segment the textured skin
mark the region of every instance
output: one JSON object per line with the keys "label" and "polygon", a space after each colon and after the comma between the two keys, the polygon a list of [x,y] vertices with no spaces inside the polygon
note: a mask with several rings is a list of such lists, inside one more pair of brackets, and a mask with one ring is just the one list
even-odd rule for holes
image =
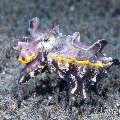
{"label": "textured skin", "polygon": [[[37,29],[38,25],[39,24],[35,22],[37,21],[33,21],[34,25],[32,29],[31,27],[30,35],[26,37],[22,37],[20,41],[18,41],[18,45],[15,49],[19,50],[19,54],[18,61],[24,64],[26,64],[24,69],[21,71],[20,76],[19,82],[22,83],[26,82],[25,77],[29,76],[33,77],[36,71],[37,71],[41,72],[46,66],[50,66],[46,68],[48,69],[49,67],[49,71],[57,73],[59,77],[67,81],[67,85],[68,89],[71,89],[71,94],[81,95],[82,94],[86,99],[85,87],[84,83],[87,79],[93,82],[96,82],[96,78],[99,73],[99,69],[100,71],[101,69],[107,73],[107,69],[106,68],[110,67],[113,63],[113,59],[107,57],[102,54],[103,49],[107,43],[107,41],[103,39],[98,41],[92,45],[91,46],[87,46],[80,42],[80,34],[76,32],[72,35],[62,35],[59,30],[59,27],[57,26],[45,33],[39,33]],[[31,42],[27,42],[23,39],[28,39],[29,37],[30,41]]]}

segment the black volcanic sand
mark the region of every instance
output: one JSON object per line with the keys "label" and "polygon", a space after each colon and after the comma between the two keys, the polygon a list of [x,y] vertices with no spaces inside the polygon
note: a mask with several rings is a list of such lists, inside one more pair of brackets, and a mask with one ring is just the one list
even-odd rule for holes
{"label": "black volcanic sand", "polygon": [[[120,8],[120,0],[58,0],[60,1],[54,0],[1,0],[0,3],[0,120],[83,120],[105,120],[120,119],[119,115],[120,109],[120,67],[112,67],[109,74],[109,78],[98,80],[96,87],[98,91],[98,95],[94,92],[95,86],[90,90],[88,90],[88,98],[84,101],[82,97],[77,97],[73,103],[72,110],[65,109],[66,104],[65,97],[65,91],[61,92],[59,99],[59,104],[57,97],[57,92],[53,93],[51,86],[55,86],[58,80],[56,75],[50,75],[46,72],[46,74],[38,75],[36,79],[30,79],[30,81],[25,84],[21,86],[21,94],[23,99],[19,108],[18,103],[15,97],[17,82],[16,80],[19,75],[20,70],[25,67],[16,61],[17,52],[13,50],[13,46],[15,46],[17,42],[16,37],[21,34],[26,34],[26,30],[28,26],[28,20],[35,16],[39,16],[41,23],[41,30],[45,31],[55,23],[59,23],[61,30],[64,34],[71,34],[77,31],[81,33],[81,41],[89,45],[90,45],[99,39],[106,39],[109,43],[106,47],[104,51],[107,55],[116,58],[120,58]],[[52,82],[46,85],[48,79],[48,75]],[[75,98],[71,96],[70,103]],[[34,91],[37,90],[37,93]]]}

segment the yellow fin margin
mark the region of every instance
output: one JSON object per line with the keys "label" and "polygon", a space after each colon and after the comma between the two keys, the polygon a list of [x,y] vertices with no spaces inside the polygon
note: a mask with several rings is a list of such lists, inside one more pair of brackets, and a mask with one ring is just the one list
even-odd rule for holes
{"label": "yellow fin margin", "polygon": [[34,54],[33,53],[30,57],[26,58],[24,59],[26,60],[24,60],[20,58],[17,59],[20,63],[25,64],[29,63],[30,62],[31,62],[36,59],[37,56]]}
{"label": "yellow fin margin", "polygon": [[73,58],[69,57],[71,58],[66,58],[59,56],[54,55],[52,54],[48,54],[48,58],[53,59],[60,62],[73,63],[73,64],[84,65],[82,66],[86,65],[86,66],[98,68],[103,67],[109,66],[113,63],[112,62],[106,63],[107,64],[103,63],[93,63],[88,60],[81,61],[76,59],[77,58]]}

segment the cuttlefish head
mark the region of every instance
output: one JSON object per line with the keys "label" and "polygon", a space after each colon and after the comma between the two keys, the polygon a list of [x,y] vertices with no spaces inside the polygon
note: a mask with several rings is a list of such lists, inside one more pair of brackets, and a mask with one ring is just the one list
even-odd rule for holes
{"label": "cuttlefish head", "polygon": [[22,50],[19,55],[17,59],[20,63],[25,64],[29,63],[36,59],[37,57],[36,53],[32,53],[28,50]]}

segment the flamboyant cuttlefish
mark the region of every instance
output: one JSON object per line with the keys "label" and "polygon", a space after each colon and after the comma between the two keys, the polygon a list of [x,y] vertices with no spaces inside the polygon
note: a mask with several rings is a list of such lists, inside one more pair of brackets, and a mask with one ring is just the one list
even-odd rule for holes
{"label": "flamboyant cuttlefish", "polygon": [[85,80],[89,80],[93,82],[93,83],[96,82],[96,78],[99,73],[100,69],[101,70],[107,73],[107,68],[113,65],[113,64],[117,64],[120,62],[117,60],[115,60],[110,57],[107,57],[101,53],[104,47],[107,43],[107,41],[103,39],[99,40],[92,45],[88,46],[84,44],[80,41],[80,35],[77,31],[72,35],[63,35],[59,30],[59,26],[55,26],[51,29],[44,33],[38,31],[39,23],[39,19],[36,17],[29,21],[29,35],[20,37],[17,47],[14,48],[19,51],[19,55],[17,59],[20,62],[25,65],[24,69],[22,70],[20,74],[19,83],[23,83],[27,81],[24,79],[28,76],[34,77],[35,73],[35,72],[39,72],[43,70],[46,66],[50,66],[46,69],[48,69],[52,72],[54,72],[59,75],[59,77],[67,81],[69,89],[71,86],[71,94],[82,95],[85,99],[86,97],[85,86],[84,84]]}

